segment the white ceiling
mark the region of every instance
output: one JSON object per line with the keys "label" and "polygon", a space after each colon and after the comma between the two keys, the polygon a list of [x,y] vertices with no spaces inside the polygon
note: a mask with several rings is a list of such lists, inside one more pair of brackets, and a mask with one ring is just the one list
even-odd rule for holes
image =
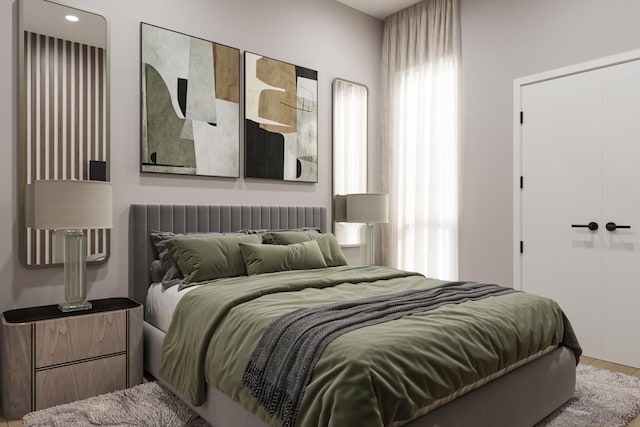
{"label": "white ceiling", "polygon": [[336,0],[339,2],[379,19],[383,20],[390,15],[398,11],[408,7],[416,3],[421,0]]}

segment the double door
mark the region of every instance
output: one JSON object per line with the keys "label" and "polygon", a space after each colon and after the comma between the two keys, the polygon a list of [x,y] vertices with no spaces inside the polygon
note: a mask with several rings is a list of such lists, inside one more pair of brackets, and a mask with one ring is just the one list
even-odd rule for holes
{"label": "double door", "polygon": [[516,233],[519,224],[522,252],[516,260],[521,290],[550,297],[560,304],[572,323],[586,355],[619,363],[640,367],[640,339],[635,332],[640,324],[640,60],[596,68],[519,86],[523,122],[520,126],[520,169],[522,177],[522,187],[518,198],[520,218],[516,218]]}

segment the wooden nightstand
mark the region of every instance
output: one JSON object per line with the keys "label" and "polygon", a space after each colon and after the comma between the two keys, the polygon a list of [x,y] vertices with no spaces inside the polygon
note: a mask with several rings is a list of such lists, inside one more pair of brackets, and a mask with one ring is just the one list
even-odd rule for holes
{"label": "wooden nightstand", "polygon": [[91,301],[93,306],[91,310],[68,313],[60,312],[56,305],[11,310],[2,313],[0,329],[0,402],[4,417],[8,419],[19,419],[28,412],[78,400],[142,383],[143,371],[142,346],[143,310],[141,305],[127,298],[111,298]]}

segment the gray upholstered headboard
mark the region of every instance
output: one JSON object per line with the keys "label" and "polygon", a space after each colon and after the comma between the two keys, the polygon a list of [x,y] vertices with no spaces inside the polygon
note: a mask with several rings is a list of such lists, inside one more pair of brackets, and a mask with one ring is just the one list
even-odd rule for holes
{"label": "gray upholstered headboard", "polygon": [[231,232],[247,229],[281,229],[307,227],[315,227],[325,231],[327,227],[326,207],[250,206],[206,205],[154,205],[135,204],[131,205],[129,226],[130,230],[129,265],[129,297],[145,305],[147,289],[150,283],[150,266],[155,256],[149,236],[151,230],[181,232]]}

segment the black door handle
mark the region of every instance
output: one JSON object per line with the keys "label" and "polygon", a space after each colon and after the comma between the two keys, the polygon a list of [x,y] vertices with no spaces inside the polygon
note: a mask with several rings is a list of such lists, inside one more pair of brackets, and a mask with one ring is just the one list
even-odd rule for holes
{"label": "black door handle", "polygon": [[[574,228],[587,228],[592,231],[594,231],[598,230],[599,227],[597,223],[592,221],[588,224],[584,225],[580,224],[572,224],[571,227]],[[614,226],[615,228],[615,223]]]}
{"label": "black door handle", "polygon": [[618,228],[630,229],[632,227],[629,225],[617,225],[616,223],[612,222],[608,222],[605,227],[609,231],[614,231]]}

